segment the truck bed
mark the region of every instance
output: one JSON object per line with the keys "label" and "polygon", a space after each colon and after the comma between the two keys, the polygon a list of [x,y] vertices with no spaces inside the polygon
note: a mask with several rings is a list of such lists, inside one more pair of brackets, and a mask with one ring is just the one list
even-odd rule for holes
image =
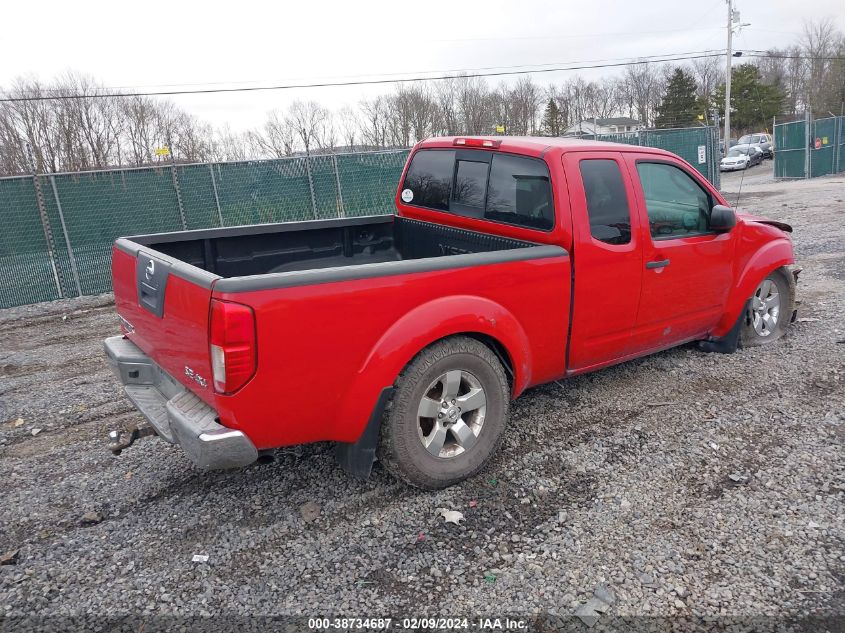
{"label": "truck bed", "polygon": [[449,256],[496,252],[537,246],[533,243],[393,216],[369,216],[357,218],[238,227],[133,237],[128,239],[144,247],[226,279],[238,277],[419,260]]}

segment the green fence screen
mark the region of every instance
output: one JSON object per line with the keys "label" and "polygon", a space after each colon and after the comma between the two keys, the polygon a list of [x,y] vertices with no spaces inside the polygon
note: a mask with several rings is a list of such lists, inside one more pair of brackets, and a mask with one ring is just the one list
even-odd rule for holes
{"label": "green fence screen", "polygon": [[804,120],[774,125],[775,150],[774,161],[774,172],[776,178],[807,178],[823,176],[842,172],[845,168],[845,117],[829,117],[818,119]]}
{"label": "green fence screen", "polygon": [[691,128],[658,129],[633,132],[597,135],[597,140],[665,149],[676,154],[688,162],[719,189],[720,183],[719,163],[721,158],[719,151],[719,130],[711,125]]}
{"label": "green fence screen", "polygon": [[[0,265],[5,273],[0,279],[0,308],[111,291],[111,243],[119,236],[214,227],[392,213],[396,185],[409,150],[388,151],[207,164],[169,165],[38,176],[42,203],[38,199],[33,176],[0,178]],[[600,140],[666,148],[682,156],[718,186],[718,131],[705,127],[600,136]]]}

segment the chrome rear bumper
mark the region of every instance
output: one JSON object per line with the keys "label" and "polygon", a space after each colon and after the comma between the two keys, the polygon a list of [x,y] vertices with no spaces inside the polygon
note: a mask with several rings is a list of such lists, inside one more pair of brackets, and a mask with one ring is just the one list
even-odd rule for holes
{"label": "chrome rear bumper", "polygon": [[224,469],[242,467],[255,461],[258,456],[257,450],[248,437],[240,431],[225,427],[218,423],[216,411],[194,394],[176,381],[133,343],[122,336],[113,336],[103,342],[110,365],[124,386],[125,394],[156,430],[157,434],[167,442],[178,444],[198,467],[205,469]]}

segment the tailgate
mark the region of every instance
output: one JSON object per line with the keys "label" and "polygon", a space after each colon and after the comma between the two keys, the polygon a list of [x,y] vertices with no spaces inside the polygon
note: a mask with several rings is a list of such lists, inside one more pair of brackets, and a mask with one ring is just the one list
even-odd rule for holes
{"label": "tailgate", "polygon": [[126,239],[120,239],[115,242],[112,260],[112,275],[116,307],[124,334],[171,376],[208,403],[213,404],[214,398],[209,341],[209,310],[213,283],[220,277]]}

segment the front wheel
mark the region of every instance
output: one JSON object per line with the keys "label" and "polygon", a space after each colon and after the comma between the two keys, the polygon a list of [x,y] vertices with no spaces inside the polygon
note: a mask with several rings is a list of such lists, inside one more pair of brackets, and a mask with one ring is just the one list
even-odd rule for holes
{"label": "front wheel", "polygon": [[740,335],[741,344],[745,347],[758,346],[768,344],[780,338],[785,332],[792,314],[793,302],[793,289],[783,271],[778,269],[767,276],[756,288],[751,298]]}
{"label": "front wheel", "polygon": [[379,450],[379,458],[391,474],[413,486],[426,489],[438,489],[452,485],[476,474],[484,467],[501,443],[508,413],[509,395],[508,383],[501,363],[489,348],[477,340],[467,337],[453,337],[436,343],[419,354],[397,378],[395,393],[387,408]]}

